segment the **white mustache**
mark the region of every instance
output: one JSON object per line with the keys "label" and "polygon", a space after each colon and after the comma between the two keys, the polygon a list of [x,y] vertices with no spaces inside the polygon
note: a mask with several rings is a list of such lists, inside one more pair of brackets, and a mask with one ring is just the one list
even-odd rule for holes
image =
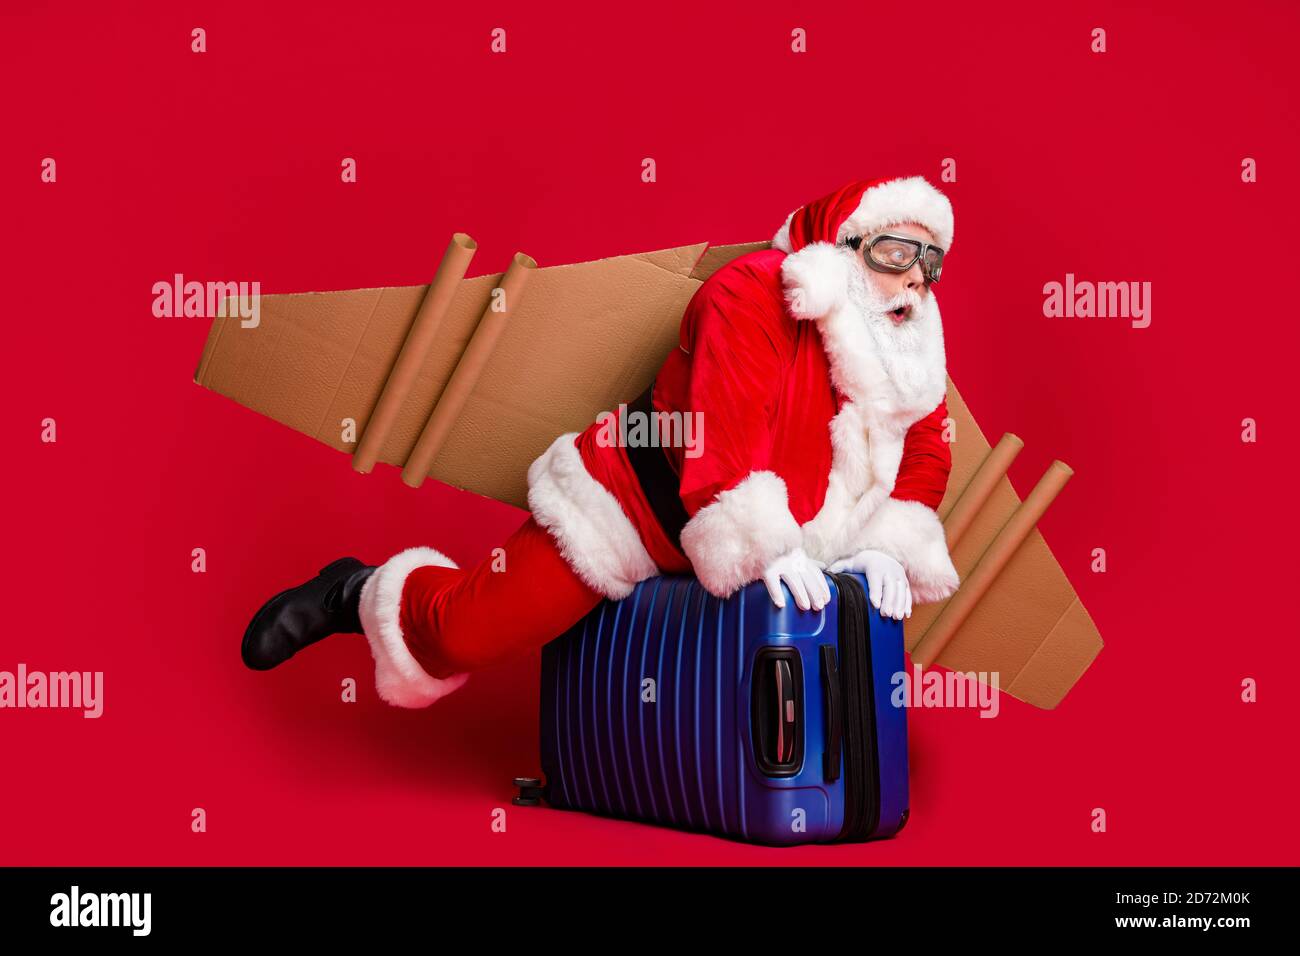
{"label": "white mustache", "polygon": [[912,290],[904,290],[885,301],[880,311],[888,312],[905,307],[911,307],[913,314],[919,312],[923,304],[923,300],[919,293]]}

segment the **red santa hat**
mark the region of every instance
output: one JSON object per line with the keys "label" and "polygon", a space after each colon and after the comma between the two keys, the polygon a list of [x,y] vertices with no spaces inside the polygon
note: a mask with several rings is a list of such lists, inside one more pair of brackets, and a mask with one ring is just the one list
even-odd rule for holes
{"label": "red santa hat", "polygon": [[837,245],[850,236],[865,236],[887,227],[913,221],[932,232],[938,245],[948,252],[953,238],[953,212],[949,199],[920,175],[903,178],[858,180],[793,211],[771,241],[773,246],[789,254],[782,267],[787,292],[801,290],[801,297],[791,297],[791,306],[801,317],[814,318],[825,314],[846,295],[848,275],[844,248]]}

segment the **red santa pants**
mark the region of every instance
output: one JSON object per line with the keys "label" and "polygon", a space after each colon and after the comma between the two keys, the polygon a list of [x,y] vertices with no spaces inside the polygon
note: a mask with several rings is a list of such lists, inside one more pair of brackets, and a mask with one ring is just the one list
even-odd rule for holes
{"label": "red santa pants", "polygon": [[602,596],[585,584],[564,559],[551,535],[530,516],[503,544],[504,562],[491,556],[468,568],[420,567],[411,572],[403,585],[400,608],[400,627],[411,655],[429,675],[440,680],[456,673],[472,671],[535,648],[562,634],[600,602]]}

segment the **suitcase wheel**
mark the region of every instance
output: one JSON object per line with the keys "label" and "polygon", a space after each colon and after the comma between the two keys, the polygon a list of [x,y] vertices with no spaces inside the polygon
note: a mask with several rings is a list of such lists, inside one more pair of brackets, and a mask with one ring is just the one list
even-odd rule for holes
{"label": "suitcase wheel", "polygon": [[539,806],[544,793],[542,782],[539,778],[525,777],[519,777],[513,779],[513,785],[519,790],[519,794],[512,799],[512,804],[520,806]]}

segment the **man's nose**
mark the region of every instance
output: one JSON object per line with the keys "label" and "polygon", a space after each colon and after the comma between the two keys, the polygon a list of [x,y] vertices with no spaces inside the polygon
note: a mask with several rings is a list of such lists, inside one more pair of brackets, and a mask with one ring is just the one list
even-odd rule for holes
{"label": "man's nose", "polygon": [[907,271],[904,276],[907,288],[916,291],[923,291],[925,287],[925,275],[921,263],[919,258]]}

